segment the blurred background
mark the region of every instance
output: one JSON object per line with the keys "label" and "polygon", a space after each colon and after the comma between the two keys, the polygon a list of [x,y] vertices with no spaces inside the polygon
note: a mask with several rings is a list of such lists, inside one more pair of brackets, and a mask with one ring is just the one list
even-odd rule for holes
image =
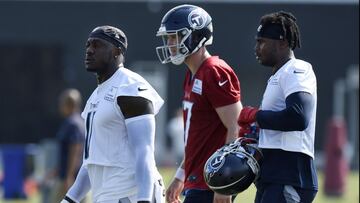
{"label": "blurred background", "polygon": [[[143,75],[158,91],[166,102],[157,117],[156,156],[158,167],[171,179],[174,167],[178,166],[182,151],[182,137],[181,120],[177,119],[177,111],[181,107],[182,85],[186,66],[161,65],[154,49],[162,43],[155,35],[163,15],[171,8],[182,3],[191,3],[202,7],[213,17],[214,35],[214,44],[208,48],[213,55],[218,55],[234,68],[240,80],[243,105],[259,106],[270,73],[269,69],[258,64],[254,55],[255,35],[260,17],[266,13],[282,10],[292,12],[296,17],[301,32],[302,48],[294,50],[296,57],[312,63],[318,82],[318,103],[315,148],[316,152],[315,159],[320,176],[321,187],[316,202],[359,202],[359,196],[359,99],[359,1],[353,0],[194,0],[187,1],[169,0],[40,0],[6,1],[0,0],[0,73],[3,77],[0,82],[1,97],[0,102],[0,160],[0,202],[21,199],[26,202],[52,203],[51,199],[42,197],[50,191],[52,182],[56,175],[59,148],[57,134],[63,119],[59,112],[59,95],[65,88],[76,88],[81,92],[84,103],[96,87],[96,79],[94,75],[85,71],[84,62],[86,39],[94,27],[101,25],[112,25],[123,30],[128,37],[129,45],[126,57],[125,66]],[[249,198],[241,202],[253,202],[253,187],[248,194]]]}

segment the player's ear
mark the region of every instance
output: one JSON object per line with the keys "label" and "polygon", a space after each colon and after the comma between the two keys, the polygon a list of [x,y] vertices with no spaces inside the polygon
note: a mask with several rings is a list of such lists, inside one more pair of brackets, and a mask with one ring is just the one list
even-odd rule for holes
{"label": "player's ear", "polygon": [[281,48],[285,48],[289,47],[289,44],[287,40],[280,40],[280,44],[279,42]]}
{"label": "player's ear", "polygon": [[121,53],[122,55],[122,52],[120,48],[114,47],[113,52],[113,54],[115,57],[116,58],[120,56]]}

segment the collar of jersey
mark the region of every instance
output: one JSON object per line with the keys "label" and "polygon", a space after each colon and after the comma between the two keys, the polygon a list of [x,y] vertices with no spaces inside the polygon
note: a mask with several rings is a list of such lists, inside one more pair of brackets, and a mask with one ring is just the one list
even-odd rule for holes
{"label": "collar of jersey", "polygon": [[281,67],[279,68],[273,76],[275,76],[282,73],[279,72],[283,72],[286,68],[287,67],[292,65],[293,63],[294,61],[295,63],[296,58],[294,57],[292,58],[288,61]]}
{"label": "collar of jersey", "polygon": [[104,88],[106,88],[111,81],[118,75],[120,71],[120,70],[118,69],[123,68],[123,64],[120,64],[119,67],[110,78],[103,82],[104,83],[99,84],[97,88],[98,88],[97,92],[101,92]]}

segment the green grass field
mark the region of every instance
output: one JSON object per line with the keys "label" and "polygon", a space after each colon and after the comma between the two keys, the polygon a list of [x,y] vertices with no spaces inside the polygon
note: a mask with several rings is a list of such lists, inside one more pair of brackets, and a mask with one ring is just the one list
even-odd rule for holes
{"label": "green grass field", "polygon": [[[359,174],[358,172],[354,172],[350,173],[347,179],[347,182],[346,191],[342,198],[333,198],[325,196],[324,192],[323,191],[323,179],[324,181],[323,174],[320,172],[318,173],[319,177],[319,192],[318,192],[316,197],[314,203],[358,203],[359,201]],[[254,202],[254,199],[256,190],[254,185],[251,185],[246,191],[238,195],[235,201],[235,203],[250,203]],[[159,172],[161,172],[164,178],[165,185],[167,186],[171,180],[175,171],[171,169],[163,169]]]}
{"label": "green grass field", "polygon": [[[334,198],[325,196],[323,189],[323,174],[319,171],[319,191],[315,199],[314,203],[359,203],[359,172],[353,172],[348,175],[347,182],[346,191],[342,197],[338,198]],[[250,203],[254,202],[255,192],[255,188],[252,184],[252,186],[244,192],[238,195],[234,203]],[[175,170],[171,168],[161,168],[160,171],[164,178],[165,185],[168,186],[175,172]],[[32,196],[27,200],[9,201],[0,200],[0,203],[42,203],[40,200],[40,196],[41,195],[37,194]]]}

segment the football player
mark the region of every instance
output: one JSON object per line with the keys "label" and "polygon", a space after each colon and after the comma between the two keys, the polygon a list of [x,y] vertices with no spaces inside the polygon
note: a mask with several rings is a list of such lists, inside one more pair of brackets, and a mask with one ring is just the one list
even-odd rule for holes
{"label": "football player", "polygon": [[79,202],[91,188],[93,203],[161,203],[165,201],[162,179],[156,167],[154,156],[155,118],[163,103],[162,99],[151,85],[141,76],[123,66],[124,57],[127,47],[127,39],[125,35],[120,29],[110,26],[101,26],[95,28],[90,34],[86,44],[85,66],[87,71],[96,73],[98,85],[88,100],[81,116],[85,119],[86,134],[83,165],[80,170],[75,182],[69,190],[62,202],[67,203]]}
{"label": "football player", "polygon": [[216,56],[212,56],[205,47],[212,44],[213,34],[212,18],[205,10],[197,6],[191,5],[179,5],[168,11],[162,19],[160,27],[156,35],[162,38],[163,45],[156,48],[159,59],[163,64],[171,62],[176,65],[185,63],[187,67],[187,71],[183,85],[184,90],[183,101],[183,106],[185,153],[184,159],[168,189],[166,199],[170,203],[176,203],[180,202],[180,195],[183,190],[185,197],[184,203],[227,203],[231,202],[231,196],[214,193],[206,184],[203,175],[203,171],[204,165],[207,160],[214,152],[225,144],[234,141],[238,136],[240,127],[237,122],[242,106],[240,99],[240,84],[238,79],[232,68],[223,60]]}
{"label": "football player", "polygon": [[285,203],[289,202],[300,203],[309,203],[313,201],[318,189],[317,176],[314,163],[314,144],[317,98],[317,81],[311,63],[295,58],[294,49],[300,46],[300,34],[296,19],[291,13],[280,11],[262,16],[257,32],[255,51],[258,62],[265,66],[271,67],[272,73],[263,96],[260,109],[249,107],[244,107],[240,115],[240,122],[247,124],[256,121],[260,128],[258,146],[262,149],[263,157],[259,178],[257,184],[256,203],[266,203],[270,202]]}

